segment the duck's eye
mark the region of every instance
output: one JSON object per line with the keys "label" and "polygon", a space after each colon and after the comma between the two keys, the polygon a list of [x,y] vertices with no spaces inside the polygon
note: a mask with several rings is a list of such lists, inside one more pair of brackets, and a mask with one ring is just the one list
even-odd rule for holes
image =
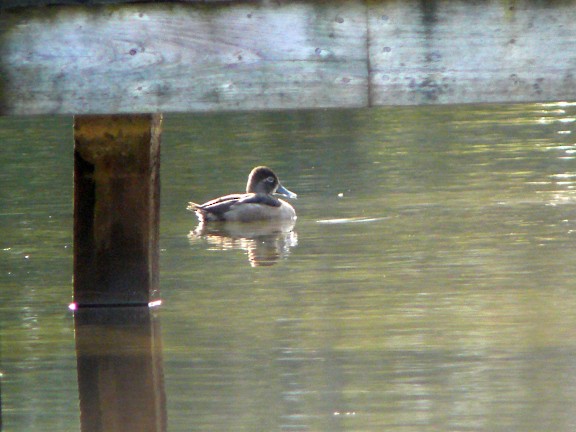
{"label": "duck's eye", "polygon": [[266,177],[266,182],[270,183],[274,183],[275,180],[274,177],[270,176],[267,179]]}

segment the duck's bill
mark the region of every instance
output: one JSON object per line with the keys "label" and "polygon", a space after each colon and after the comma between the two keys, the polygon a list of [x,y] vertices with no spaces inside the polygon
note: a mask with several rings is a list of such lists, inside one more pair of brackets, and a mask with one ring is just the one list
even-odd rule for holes
{"label": "duck's bill", "polygon": [[290,191],[283,186],[281,185],[280,184],[276,191],[276,194],[282,195],[287,197],[291,199],[297,199],[297,194]]}

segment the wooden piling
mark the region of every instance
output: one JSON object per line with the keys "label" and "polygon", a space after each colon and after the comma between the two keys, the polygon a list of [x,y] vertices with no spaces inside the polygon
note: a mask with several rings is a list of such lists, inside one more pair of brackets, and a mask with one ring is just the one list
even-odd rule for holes
{"label": "wooden piling", "polygon": [[159,204],[160,184],[159,179],[161,114],[139,115],[104,115],[76,116],[74,123],[74,301],[79,306],[106,305],[145,305],[158,298],[159,222]]}

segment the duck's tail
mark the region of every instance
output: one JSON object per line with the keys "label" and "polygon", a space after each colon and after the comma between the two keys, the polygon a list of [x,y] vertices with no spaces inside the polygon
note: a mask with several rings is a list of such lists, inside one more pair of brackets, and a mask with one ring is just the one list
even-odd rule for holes
{"label": "duck's tail", "polygon": [[196,203],[192,202],[189,202],[187,208],[188,211],[194,212],[199,209],[200,209],[200,205]]}

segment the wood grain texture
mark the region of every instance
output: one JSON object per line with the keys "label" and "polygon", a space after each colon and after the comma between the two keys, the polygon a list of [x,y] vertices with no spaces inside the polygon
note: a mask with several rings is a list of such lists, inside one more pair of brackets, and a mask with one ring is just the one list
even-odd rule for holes
{"label": "wood grain texture", "polygon": [[9,10],[0,14],[0,115],[33,114],[80,114],[150,112],[187,112],[237,110],[259,110],[423,104],[498,102],[540,102],[576,98],[576,49],[576,0],[553,2],[488,0],[479,2],[461,0],[303,1],[286,0],[281,2],[261,1],[166,4],[162,3],[82,7],[67,6]]}
{"label": "wood grain texture", "polygon": [[[5,9],[5,10],[26,7],[40,7],[49,6],[72,5],[95,6],[93,5],[126,4],[139,2],[156,3],[174,3],[176,0],[91,0],[0,0],[0,10]],[[230,3],[235,2],[237,3],[249,1],[253,2],[264,2],[267,0],[177,0],[178,2],[183,3],[211,4],[212,3]]]}
{"label": "wood grain texture", "polygon": [[361,2],[342,1],[326,6],[298,3],[269,7],[246,4],[217,7],[182,5],[133,5],[121,7],[58,8],[54,10],[4,14],[1,54],[4,82],[4,111],[12,114],[189,111],[318,107],[362,106],[367,104],[366,31],[364,8],[353,7]]}
{"label": "wood grain texture", "polygon": [[490,1],[474,2],[462,0],[441,0],[426,2],[393,0],[370,5],[370,85],[373,105],[401,104],[515,102],[549,101],[576,97],[575,77],[576,3],[572,1],[545,3],[529,1]]}
{"label": "wood grain texture", "polygon": [[159,253],[158,241],[159,237],[160,181],[159,173],[162,114],[143,114],[139,115],[108,115],[76,116],[74,124],[74,301],[78,306],[101,305],[124,305],[129,304],[145,306],[150,302],[158,299],[159,281],[158,269]]}

